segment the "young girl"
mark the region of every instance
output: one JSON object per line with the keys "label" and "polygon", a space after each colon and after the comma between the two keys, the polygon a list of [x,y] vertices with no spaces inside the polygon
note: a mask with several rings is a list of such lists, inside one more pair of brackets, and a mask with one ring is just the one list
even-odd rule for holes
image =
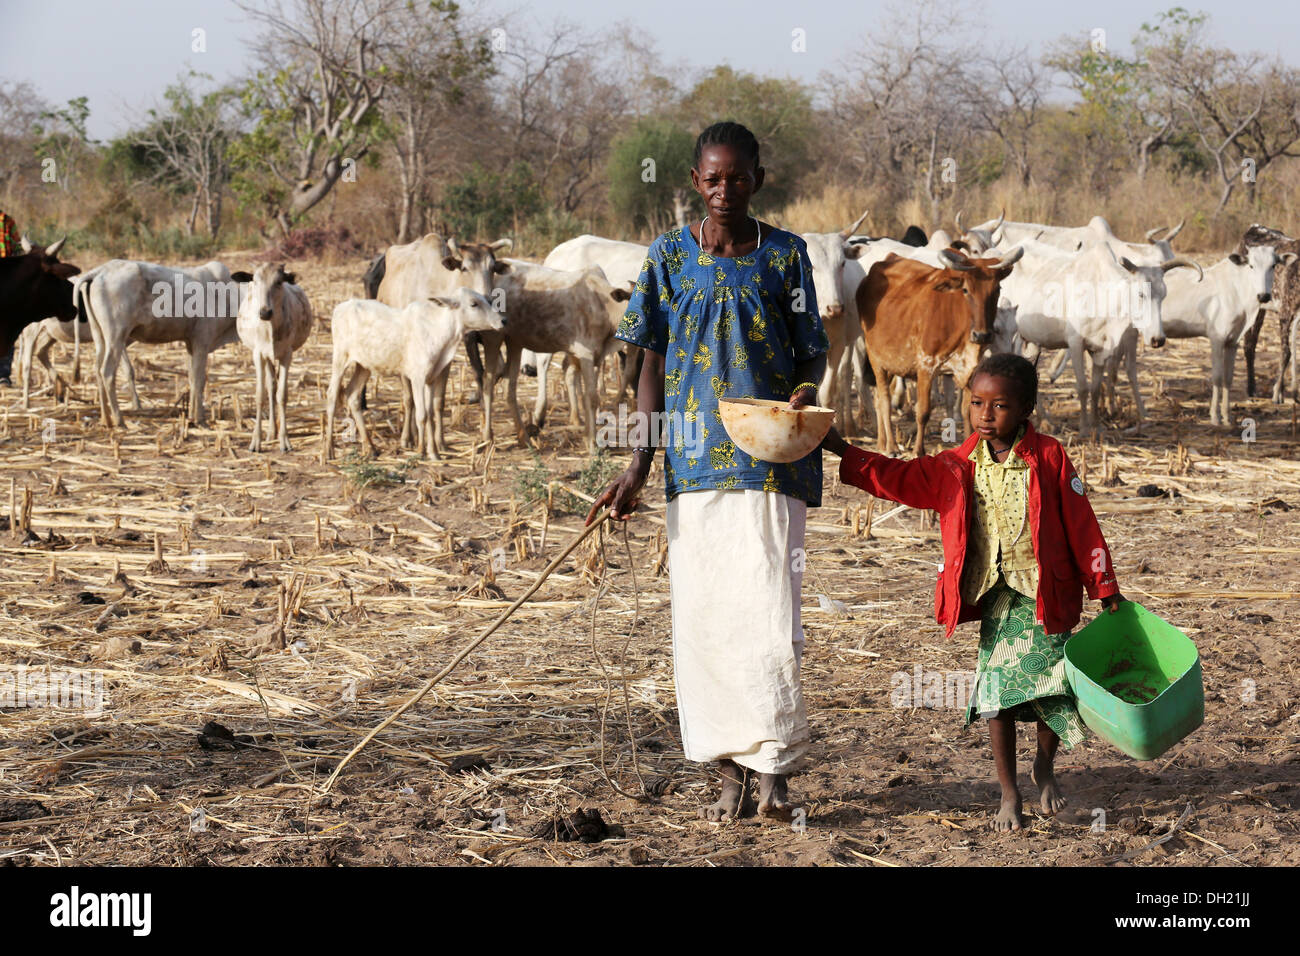
{"label": "young girl", "polygon": [[935,595],[936,618],[951,636],[958,622],[981,620],[976,685],[964,721],[968,726],[975,713],[989,717],[990,737],[1002,797],[993,825],[996,830],[1021,830],[1021,802],[1015,768],[1015,721],[1037,721],[1037,751],[1030,777],[1040,787],[1042,812],[1052,815],[1065,804],[1052,770],[1058,743],[1073,747],[1085,734],[1065,676],[1063,647],[1082,610],[1082,589],[1113,613],[1121,601],[1109,550],[1072,464],[1058,441],[1035,431],[1028,419],[1036,404],[1038,381],[1034,365],[1016,354],[996,354],[984,360],[970,378],[970,422],[974,433],[957,449],[913,460],[898,460],[851,447],[832,428],[822,447],[841,456],[840,479],[887,500],[939,512],[944,554]]}
{"label": "young girl", "polygon": [[[822,478],[820,450],[787,465],[750,458],[729,439],[720,419],[718,401],[729,396],[787,400],[796,406],[815,403],[815,384],[823,374],[828,341],[819,317],[806,245],[800,237],[750,217],[749,202],[765,180],[757,141],[749,130],[736,123],[718,123],[704,130],[697,141],[691,177],[709,215],[659,236],[651,247],[616,337],[646,350],[637,397],[642,422],[666,410],[670,424],[664,464],[675,682],[683,747],[688,760],[717,763],[722,786],[719,799],[699,812],[716,823],[756,810],[765,817],[789,821],[795,809],[787,794],[787,776],[802,765],[811,740],[800,680],[802,551],[807,508],[820,505]],[[600,495],[587,519],[608,504],[613,519],[626,520],[634,510],[656,449],[636,447],[630,467]],[[751,773],[758,776],[758,805],[746,796]]]}

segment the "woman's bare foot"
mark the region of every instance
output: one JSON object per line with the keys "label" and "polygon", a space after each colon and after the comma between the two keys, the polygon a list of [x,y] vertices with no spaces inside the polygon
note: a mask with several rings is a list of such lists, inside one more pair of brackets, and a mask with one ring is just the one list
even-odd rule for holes
{"label": "woman's bare foot", "polygon": [[793,820],[795,804],[789,800],[787,788],[787,775],[759,773],[759,792],[758,813],[766,819],[787,822]]}
{"label": "woman's bare foot", "polygon": [[714,822],[722,822],[738,818],[748,800],[746,771],[730,760],[718,761],[718,769],[723,783],[718,801],[711,805],[699,809],[698,814],[701,818]]}
{"label": "woman's bare foot", "polygon": [[999,810],[993,819],[991,825],[994,830],[1005,832],[1014,831],[1022,829],[1021,813],[1022,805],[1020,794],[1017,790],[1009,793],[1004,791]]}
{"label": "woman's bare foot", "polygon": [[1043,814],[1052,815],[1056,813],[1066,805],[1067,801],[1057,785],[1052,761],[1040,753],[1034,761],[1031,771],[1031,779],[1040,789],[1040,804]]}

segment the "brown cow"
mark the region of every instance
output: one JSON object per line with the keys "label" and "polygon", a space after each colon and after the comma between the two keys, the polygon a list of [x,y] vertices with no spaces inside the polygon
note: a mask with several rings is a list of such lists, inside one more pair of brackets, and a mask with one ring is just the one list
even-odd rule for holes
{"label": "brown cow", "polygon": [[883,453],[891,453],[895,447],[888,387],[882,387],[895,376],[915,379],[917,387],[915,456],[923,455],[925,431],[931,411],[931,380],[946,363],[964,390],[986,344],[991,340],[1000,286],[1024,251],[1018,248],[1002,258],[971,259],[949,248],[938,254],[947,268],[937,268],[892,254],[873,265],[857,291],[856,300],[867,356],[878,384],[875,391],[878,442]]}

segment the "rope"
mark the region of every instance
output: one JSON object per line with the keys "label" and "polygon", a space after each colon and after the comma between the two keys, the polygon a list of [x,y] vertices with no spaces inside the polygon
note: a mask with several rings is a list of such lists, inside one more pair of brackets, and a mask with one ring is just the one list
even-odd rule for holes
{"label": "rope", "polygon": [[629,568],[631,573],[634,593],[634,615],[620,652],[620,677],[622,685],[625,715],[632,756],[633,769],[641,789],[639,797],[624,790],[610,777],[606,767],[606,729],[609,709],[613,688],[609,673],[599,653],[596,638],[596,623],[599,600],[606,589],[608,566],[605,555],[603,533],[599,539],[602,569],[601,581],[592,603],[590,634],[592,652],[604,679],[606,692],[600,718],[600,747],[599,768],[607,784],[620,795],[640,801],[648,801],[650,797],[640,769],[633,726],[626,666],[628,648],[639,619],[640,607],[640,595],[625,522],[622,526],[622,537]]}
{"label": "rope", "polygon": [[526,591],[504,611],[477,637],[466,646],[457,656],[395,711],[366,735],[340,762],[325,783],[321,792],[327,793],[346,765],[382,731],[423,698],[431,689],[448,675],[538,589],[545,580],[580,543],[602,526],[609,516],[609,511],[605,508],[596,520],[575,536],[564,549],[544,570],[530,588]]}

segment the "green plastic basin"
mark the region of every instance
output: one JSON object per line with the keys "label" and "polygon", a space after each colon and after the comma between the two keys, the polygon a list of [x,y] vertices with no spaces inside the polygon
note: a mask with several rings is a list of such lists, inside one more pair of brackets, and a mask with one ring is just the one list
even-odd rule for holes
{"label": "green plastic basin", "polygon": [[1131,757],[1146,761],[1160,756],[1202,724],[1205,715],[1201,665],[1196,647],[1184,633],[1140,605],[1126,600],[1113,615],[1106,611],[1067,640],[1064,651],[1067,678],[1076,697],[1080,717],[1092,731]]}

